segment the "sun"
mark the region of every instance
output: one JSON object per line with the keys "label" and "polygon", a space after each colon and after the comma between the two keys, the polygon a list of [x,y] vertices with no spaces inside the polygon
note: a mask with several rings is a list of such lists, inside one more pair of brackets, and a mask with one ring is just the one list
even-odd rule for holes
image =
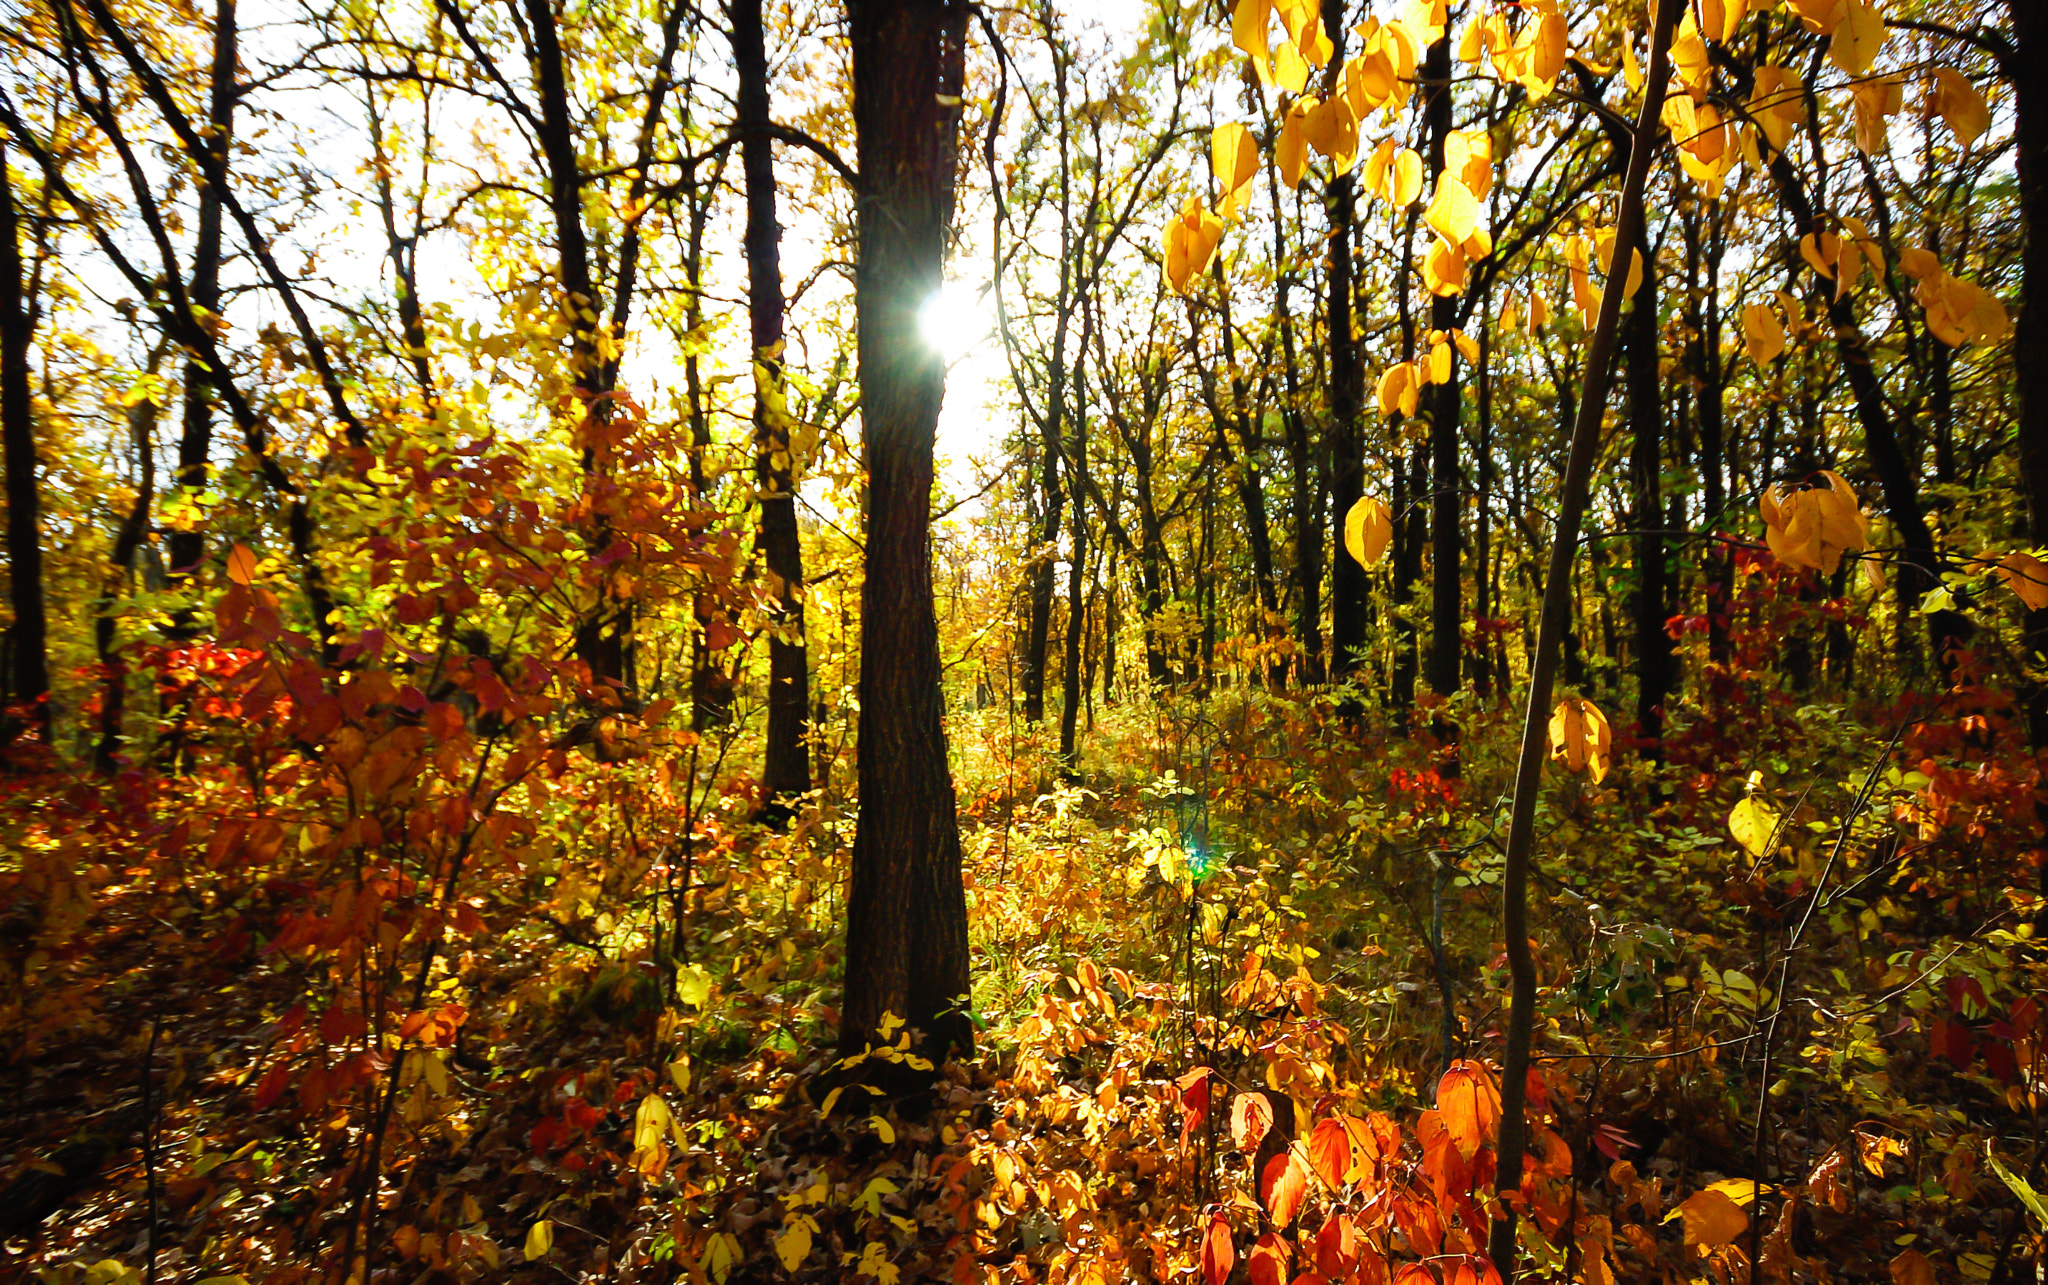
{"label": "sun", "polygon": [[927,301],[919,313],[920,329],[925,340],[937,350],[950,367],[990,341],[994,328],[993,310],[985,291],[974,283],[961,280],[948,280]]}

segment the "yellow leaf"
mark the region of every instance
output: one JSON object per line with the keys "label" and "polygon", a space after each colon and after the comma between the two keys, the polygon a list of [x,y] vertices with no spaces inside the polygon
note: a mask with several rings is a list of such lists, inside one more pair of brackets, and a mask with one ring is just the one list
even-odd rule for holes
{"label": "yellow leaf", "polygon": [[1753,361],[1760,366],[1766,366],[1785,350],[1787,337],[1775,311],[1767,304],[1759,302],[1746,306],[1741,315],[1745,346]]}
{"label": "yellow leaf", "polygon": [[1425,222],[1447,242],[1453,245],[1464,243],[1478,225],[1480,214],[1478,203],[1460,178],[1448,171],[1439,174],[1436,192],[1423,216]]}
{"label": "yellow leaf", "polygon": [[1557,704],[1549,725],[1550,755],[1572,771],[1588,771],[1595,784],[1601,783],[1608,771],[1611,749],[1611,729],[1603,714],[1590,701],[1569,696]]}
{"label": "yellow leaf", "polygon": [[1476,364],[1479,360],[1480,350],[1477,340],[1467,335],[1460,329],[1452,329],[1450,333],[1450,337],[1460,353],[1468,363]]}
{"label": "yellow leaf", "polygon": [[1774,150],[1781,151],[1786,147],[1792,130],[1805,120],[1805,107],[1803,80],[1796,71],[1779,66],[1767,65],[1758,69],[1747,106],[1751,116],[1758,123]]}
{"label": "yellow leaf", "polygon": [[1432,293],[1442,298],[1461,294],[1465,286],[1467,261],[1460,247],[1438,240],[1433,244],[1424,264],[1424,281]]}
{"label": "yellow leaf", "polygon": [[1745,1207],[1751,1204],[1760,1192],[1770,1192],[1775,1189],[1769,1183],[1759,1184],[1751,1179],[1743,1178],[1723,1179],[1711,1184],[1702,1190],[1721,1192],[1739,1206]]}
{"label": "yellow leaf", "polygon": [[1234,8],[1232,22],[1233,44],[1239,49],[1251,56],[1263,79],[1270,77],[1271,54],[1269,40],[1269,21],[1272,10],[1271,0],[1239,0]]}
{"label": "yellow leaf", "polygon": [[1411,205],[1420,197],[1424,174],[1422,158],[1412,149],[1402,148],[1394,160],[1390,203],[1398,209]]}
{"label": "yellow leaf", "polygon": [[669,1130],[674,1117],[659,1094],[650,1094],[643,1098],[636,1113],[634,1132],[634,1146],[636,1150],[652,1148]]}
{"label": "yellow leaf", "polygon": [[1769,803],[1750,794],[1738,802],[1729,814],[1728,821],[1731,835],[1755,859],[1765,855],[1777,830],[1780,817]]}
{"label": "yellow leaf", "polygon": [[525,1238],[523,1251],[526,1261],[533,1262],[548,1255],[552,1248],[553,1236],[552,1222],[543,1218],[531,1226]]}
{"label": "yellow leaf", "polygon": [[775,1252],[785,1271],[794,1272],[809,1255],[812,1247],[813,1234],[807,1218],[799,1218],[775,1237],[774,1244]]}
{"label": "yellow leaf", "polygon": [[1219,213],[1226,220],[1232,218],[1241,202],[1242,194],[1256,175],[1259,161],[1258,149],[1250,130],[1242,123],[1232,122],[1217,127],[1212,133],[1212,163],[1216,179],[1221,186]]}
{"label": "yellow leaf", "polygon": [[1310,66],[1299,50],[1290,42],[1283,42],[1274,55],[1274,79],[1281,87],[1294,94],[1301,94],[1306,87]]}
{"label": "yellow leaf", "polygon": [[1868,0],[1846,0],[1845,16],[1830,36],[1828,60],[1848,77],[1862,77],[1873,65],[1884,42],[1885,32],[1882,16]]}
{"label": "yellow leaf", "polygon": [[1391,510],[1385,501],[1374,497],[1362,497],[1351,508],[1345,519],[1344,534],[1345,548],[1352,558],[1362,566],[1371,566],[1381,562],[1392,539]]}
{"label": "yellow leaf", "polygon": [[1391,367],[1383,373],[1377,387],[1377,401],[1381,413],[1385,415],[1400,414],[1410,417],[1416,413],[1421,382],[1419,366],[1412,362],[1404,362]]}
{"label": "yellow leaf", "polygon": [[1303,128],[1303,112],[1291,110],[1283,123],[1280,135],[1275,147],[1275,158],[1280,168],[1282,181],[1291,189],[1299,186],[1306,169],[1308,147]]}
{"label": "yellow leaf", "polygon": [[2048,565],[2031,553],[2023,551],[2013,551],[1996,565],[1996,572],[2004,583],[2021,599],[2028,609],[2038,611],[2048,606]]}
{"label": "yellow leaf", "polygon": [[1397,151],[1397,145],[1392,138],[1381,140],[1366,162],[1362,174],[1362,186],[1368,194],[1390,200],[1390,183],[1393,165]]}
{"label": "yellow leaf", "polygon": [[1990,112],[1986,100],[1964,76],[1949,67],[1935,68],[1932,107],[1948,125],[1960,145],[1966,150],[1990,127]]}
{"label": "yellow leaf", "polygon": [[233,545],[226,558],[226,573],[230,581],[239,585],[248,586],[252,584],[258,565],[257,555],[245,545],[238,543]]}

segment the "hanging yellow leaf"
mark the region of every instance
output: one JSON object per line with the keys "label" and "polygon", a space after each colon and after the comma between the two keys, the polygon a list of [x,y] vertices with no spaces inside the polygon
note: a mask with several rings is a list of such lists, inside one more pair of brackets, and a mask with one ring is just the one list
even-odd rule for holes
{"label": "hanging yellow leaf", "polygon": [[1308,147],[1303,128],[1303,115],[1298,99],[1294,110],[1290,110],[1283,122],[1278,140],[1275,145],[1275,158],[1280,170],[1282,182],[1290,189],[1298,187],[1306,171]]}
{"label": "hanging yellow leaf", "polygon": [[1990,126],[1990,112],[1986,100],[1962,74],[1950,68],[1940,67],[1935,69],[1931,105],[1949,127],[1960,146],[1967,150]]}
{"label": "hanging yellow leaf", "polygon": [[1846,0],[1843,19],[1831,34],[1828,52],[1829,61],[1848,77],[1860,77],[1867,73],[1876,60],[1886,37],[1882,16],[1869,0]]}
{"label": "hanging yellow leaf", "polygon": [[1754,858],[1760,858],[1765,855],[1777,830],[1780,816],[1767,802],[1754,795],[1748,795],[1738,802],[1729,814],[1728,823],[1731,834],[1740,846]]}
{"label": "hanging yellow leaf", "polygon": [[1410,206],[1420,197],[1424,175],[1422,157],[1412,149],[1402,148],[1394,159],[1393,174],[1389,199],[1391,204],[1398,209]]}
{"label": "hanging yellow leaf", "polygon": [[1360,498],[1351,508],[1344,523],[1344,541],[1346,550],[1354,560],[1363,566],[1377,565],[1384,556],[1392,538],[1391,510],[1384,500],[1369,496]]}
{"label": "hanging yellow leaf", "polygon": [[1271,83],[1271,57],[1269,25],[1272,8],[1271,0],[1237,0],[1232,16],[1232,32],[1234,46],[1249,55],[1263,82]]}
{"label": "hanging yellow leaf", "polygon": [[1434,295],[1445,297],[1457,296],[1465,289],[1467,261],[1461,247],[1437,239],[1425,259],[1423,274],[1425,284]]}
{"label": "hanging yellow leaf", "polygon": [[1477,364],[1480,356],[1480,348],[1477,340],[1465,334],[1462,329],[1453,328],[1448,334],[1459,352],[1468,363]]}
{"label": "hanging yellow leaf", "polygon": [[1510,333],[1516,328],[1519,318],[1517,295],[1512,291],[1508,291],[1503,296],[1498,319],[1498,326],[1503,333]]}
{"label": "hanging yellow leaf", "polygon": [[1413,417],[1417,410],[1421,383],[1419,366],[1412,362],[1404,362],[1391,367],[1383,373],[1378,383],[1376,395],[1380,412],[1385,415],[1400,414]]}
{"label": "hanging yellow leaf", "polygon": [[1447,340],[1439,339],[1432,344],[1426,369],[1428,384],[1445,385],[1451,381],[1453,370],[1453,356],[1451,344]]}
{"label": "hanging yellow leaf", "polygon": [[1805,121],[1805,104],[1803,80],[1795,70],[1768,64],[1758,69],[1747,107],[1751,117],[1759,124],[1774,151],[1782,151],[1786,146],[1793,130]]}
{"label": "hanging yellow leaf", "polygon": [[1768,304],[1758,302],[1743,308],[1741,319],[1746,351],[1758,366],[1766,366],[1786,349],[1787,336],[1775,312]]}
{"label": "hanging yellow leaf", "polygon": [[1435,231],[1449,244],[1456,245],[1463,243],[1478,225],[1480,214],[1478,203],[1459,177],[1447,170],[1439,175],[1436,191],[1423,216],[1424,222]]}
{"label": "hanging yellow leaf", "polygon": [[1603,780],[1610,767],[1611,730],[1605,717],[1592,703],[1581,698],[1569,697],[1558,702],[1549,725],[1550,755],[1572,772],[1587,771],[1596,785]]}
{"label": "hanging yellow leaf", "polygon": [[1533,335],[1536,331],[1546,325],[1551,316],[1552,310],[1549,301],[1540,295],[1531,297],[1528,321],[1528,332]]}
{"label": "hanging yellow leaf", "polygon": [[1305,90],[1310,69],[1309,63],[1292,42],[1283,42],[1274,53],[1273,73],[1275,82],[1290,93],[1298,95]]}
{"label": "hanging yellow leaf", "polygon": [[1258,148],[1250,130],[1242,123],[1233,122],[1216,127],[1212,134],[1212,164],[1216,180],[1221,186],[1218,213],[1225,221],[1233,217],[1257,172],[1259,160]]}
{"label": "hanging yellow leaf", "polygon": [[1490,136],[1483,131],[1454,131],[1447,136],[1445,170],[1457,176],[1476,201],[1483,201],[1490,192],[1493,180],[1492,145]]}
{"label": "hanging yellow leaf", "polygon": [[2048,606],[2048,565],[2031,553],[2024,551],[2013,551],[1996,564],[1996,572],[2000,578],[2022,601],[2029,610],[2038,611]]}
{"label": "hanging yellow leaf", "polygon": [[1206,269],[1221,238],[1222,222],[1206,209],[1200,199],[1191,197],[1184,205],[1181,215],[1169,223],[1163,235],[1163,270],[1170,287],[1177,293],[1185,294],[1194,277]]}

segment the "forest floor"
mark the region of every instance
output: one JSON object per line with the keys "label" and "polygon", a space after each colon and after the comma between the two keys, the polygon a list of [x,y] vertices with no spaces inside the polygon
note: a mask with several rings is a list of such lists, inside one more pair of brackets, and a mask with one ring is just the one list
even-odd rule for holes
{"label": "forest floor", "polygon": [[[1079,781],[1062,784],[1046,752],[993,714],[955,724],[981,1045],[924,1103],[815,1104],[806,1089],[830,1064],[848,817],[827,805],[780,834],[737,823],[745,790],[707,812],[683,904],[687,953],[661,947],[633,906],[667,907],[677,873],[658,860],[605,879],[559,876],[540,906],[511,885],[472,897],[456,951],[417,997],[396,1068],[341,1003],[309,1003],[323,953],[275,947],[313,889],[282,855],[271,870],[151,861],[117,806],[82,784],[12,806],[99,817],[73,833],[80,882],[61,896],[21,875],[0,886],[10,1110],[0,1115],[0,1279],[86,1282],[346,1279],[381,1281],[1288,1281],[1463,1285],[1485,1281],[1504,973],[1496,914],[1512,711],[1471,702],[1426,714],[1405,738],[1352,727],[1329,705],[1221,692],[1207,702],[1098,710]],[[1532,1170],[1521,1207],[1524,1272],[1600,1285],[1617,1280],[2020,1281],[2042,1260],[2041,990],[2038,768],[1998,695],[1971,689],[1854,712],[1731,678],[1708,709],[1676,718],[1661,766],[1620,745],[1607,780],[1553,771],[1541,821],[1539,1069],[1531,1076]],[[1464,729],[1456,771],[1426,728],[1453,715]],[[307,1031],[353,1057],[292,1058]]]}

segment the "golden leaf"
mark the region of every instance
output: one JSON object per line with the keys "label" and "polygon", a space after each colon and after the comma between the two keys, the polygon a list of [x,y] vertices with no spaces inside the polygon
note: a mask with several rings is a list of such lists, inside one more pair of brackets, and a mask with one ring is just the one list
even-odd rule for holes
{"label": "golden leaf", "polygon": [[1344,545],[1350,556],[1362,566],[1373,566],[1384,558],[1393,534],[1390,508],[1385,501],[1374,497],[1361,497],[1351,508],[1344,522]]}
{"label": "golden leaf", "polygon": [[1996,572],[2000,578],[2022,601],[2029,610],[2038,611],[2048,606],[2048,564],[2027,551],[2014,551],[1996,564]]}
{"label": "golden leaf", "polygon": [[1990,112],[1986,100],[1962,74],[1950,68],[1935,68],[1932,108],[1947,124],[1961,146],[1966,150],[1990,127]]}

